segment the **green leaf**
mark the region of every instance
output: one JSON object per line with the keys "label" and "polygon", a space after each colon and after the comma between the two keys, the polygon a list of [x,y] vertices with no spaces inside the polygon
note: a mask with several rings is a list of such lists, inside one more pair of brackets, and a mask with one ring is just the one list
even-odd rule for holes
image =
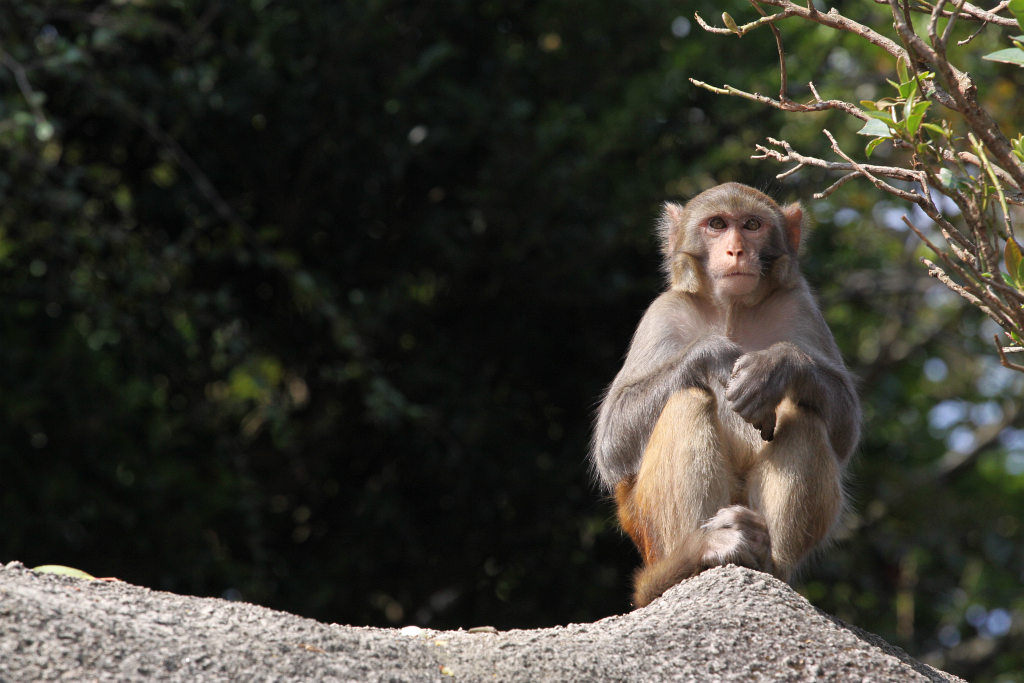
{"label": "green leaf", "polygon": [[1021,135],[1012,141],[1013,152],[1020,158],[1024,161],[1024,135]]}
{"label": "green leaf", "polygon": [[1008,273],[1014,287],[1018,289],[1024,289],[1024,254],[1021,253],[1021,247],[1014,238],[1010,238],[1002,255],[1006,263]]}
{"label": "green leaf", "polygon": [[906,99],[908,104],[911,102],[916,94],[918,88],[916,80],[912,80],[901,83],[898,88],[901,98]]}
{"label": "green leaf", "polygon": [[906,118],[907,127],[908,131],[912,136],[916,134],[920,126],[925,113],[931,103],[927,101],[920,101],[913,106]]}
{"label": "green leaf", "polygon": [[33,571],[49,574],[54,574],[89,580],[95,579],[95,577],[81,570],[74,568],[61,565],[41,565],[33,568]]}
{"label": "green leaf", "polygon": [[1024,50],[1015,47],[1013,48],[1006,48],[983,56],[983,59],[996,62],[1014,64],[1018,66],[1024,66]]}
{"label": "green leaf", "polygon": [[895,127],[895,122],[892,116],[889,112],[884,112],[881,111],[877,112],[865,112],[870,118],[879,120],[885,123],[891,127]]}
{"label": "green leaf", "polygon": [[1020,27],[1024,30],[1024,0],[1011,0],[1009,3],[1008,8],[1011,13],[1016,19]]}
{"label": "green leaf", "polygon": [[942,127],[935,124],[929,123],[922,123],[921,127],[941,137],[945,137],[946,131]]}
{"label": "green leaf", "polygon": [[901,82],[905,82],[909,80],[908,70],[905,56],[900,55],[897,60],[896,66],[899,77]]}
{"label": "green leaf", "polygon": [[1021,277],[1022,273],[1021,268],[1024,261],[1024,254],[1022,254],[1020,246],[1012,236],[1007,240],[1004,252],[1004,260],[1007,272],[1012,280],[1014,286],[1020,288],[1024,281]]}
{"label": "green leaf", "polygon": [[860,103],[862,107],[870,111],[878,111],[879,107],[877,103],[873,101],[869,100],[861,100]]}
{"label": "green leaf", "polygon": [[735,21],[728,12],[722,12],[722,18],[723,22],[727,28],[738,36],[743,36],[738,26]]}
{"label": "green leaf", "polygon": [[880,137],[872,140],[866,145],[865,152],[867,157],[870,158],[872,153],[874,149],[888,138],[884,138]]}
{"label": "green leaf", "polygon": [[886,139],[891,138],[892,134],[888,125],[879,119],[873,118],[864,124],[864,125],[856,134]]}
{"label": "green leaf", "polygon": [[[1024,262],[1017,263],[1017,270],[1015,276],[1015,281],[1020,284],[1017,288],[1024,289]],[[1020,250],[1018,244],[1018,253]]]}

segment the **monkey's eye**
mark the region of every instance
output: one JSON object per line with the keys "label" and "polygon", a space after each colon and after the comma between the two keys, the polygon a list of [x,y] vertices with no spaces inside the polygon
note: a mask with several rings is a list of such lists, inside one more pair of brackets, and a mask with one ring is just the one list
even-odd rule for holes
{"label": "monkey's eye", "polygon": [[711,229],[716,230],[724,230],[726,227],[726,223],[724,219],[720,217],[716,216],[708,220],[708,225]]}
{"label": "monkey's eye", "polygon": [[762,224],[759,218],[751,217],[744,223],[743,227],[747,230],[751,231],[755,231],[759,229]]}

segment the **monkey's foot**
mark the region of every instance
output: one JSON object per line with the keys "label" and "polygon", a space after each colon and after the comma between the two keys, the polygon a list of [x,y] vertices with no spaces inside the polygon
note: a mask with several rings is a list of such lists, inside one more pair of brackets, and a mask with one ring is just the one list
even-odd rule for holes
{"label": "monkey's foot", "polygon": [[705,550],[701,557],[701,565],[705,568],[721,565],[735,564],[770,573],[774,567],[771,555],[771,541],[764,517],[760,513],[743,506],[735,505],[721,509],[701,527],[705,533]]}

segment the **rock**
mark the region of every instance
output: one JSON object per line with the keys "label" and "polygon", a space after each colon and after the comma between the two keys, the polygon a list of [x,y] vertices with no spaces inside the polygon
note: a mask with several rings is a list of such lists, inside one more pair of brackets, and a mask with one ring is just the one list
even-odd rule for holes
{"label": "rock", "polygon": [[525,681],[662,680],[910,680],[953,681],[960,679],[924,665],[878,637],[848,626],[816,609],[785,584],[768,575],[733,566],[712,569],[673,588],[644,609],[590,623],[533,630],[496,631],[490,628],[442,631],[414,627],[388,629],[327,624],[249,604],[159,592],[121,582],[94,581],[31,572],[16,562],[0,568],[0,680],[21,681],[59,678],[111,680],[309,680],[328,681],[521,680]]}

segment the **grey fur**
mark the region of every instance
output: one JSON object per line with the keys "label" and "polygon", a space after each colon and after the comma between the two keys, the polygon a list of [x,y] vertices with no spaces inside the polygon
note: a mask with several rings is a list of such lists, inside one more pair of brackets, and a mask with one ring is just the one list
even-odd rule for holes
{"label": "grey fur", "polygon": [[[852,378],[844,365],[833,338],[797,266],[795,250],[777,241],[770,252],[763,255],[767,277],[756,297],[726,304],[711,300],[703,270],[703,255],[696,249],[692,226],[695,207],[706,212],[720,196],[733,204],[756,203],[746,188],[737,200],[736,184],[725,184],[701,194],[684,207],[668,204],[658,226],[668,273],[673,279],[668,290],[655,299],[640,321],[624,363],[606,393],[599,410],[591,451],[591,466],[606,491],[638,471],[641,457],[654,425],[670,395],[688,386],[715,390],[714,383],[723,386],[731,408],[745,420],[759,429],[766,440],[772,438],[776,407],[785,395],[822,416],[839,463],[847,462],[859,438],[860,408]],[[678,286],[680,257],[689,269],[701,269],[696,273],[682,273],[686,286]],[[782,214],[768,197],[771,217],[781,227]]]}

